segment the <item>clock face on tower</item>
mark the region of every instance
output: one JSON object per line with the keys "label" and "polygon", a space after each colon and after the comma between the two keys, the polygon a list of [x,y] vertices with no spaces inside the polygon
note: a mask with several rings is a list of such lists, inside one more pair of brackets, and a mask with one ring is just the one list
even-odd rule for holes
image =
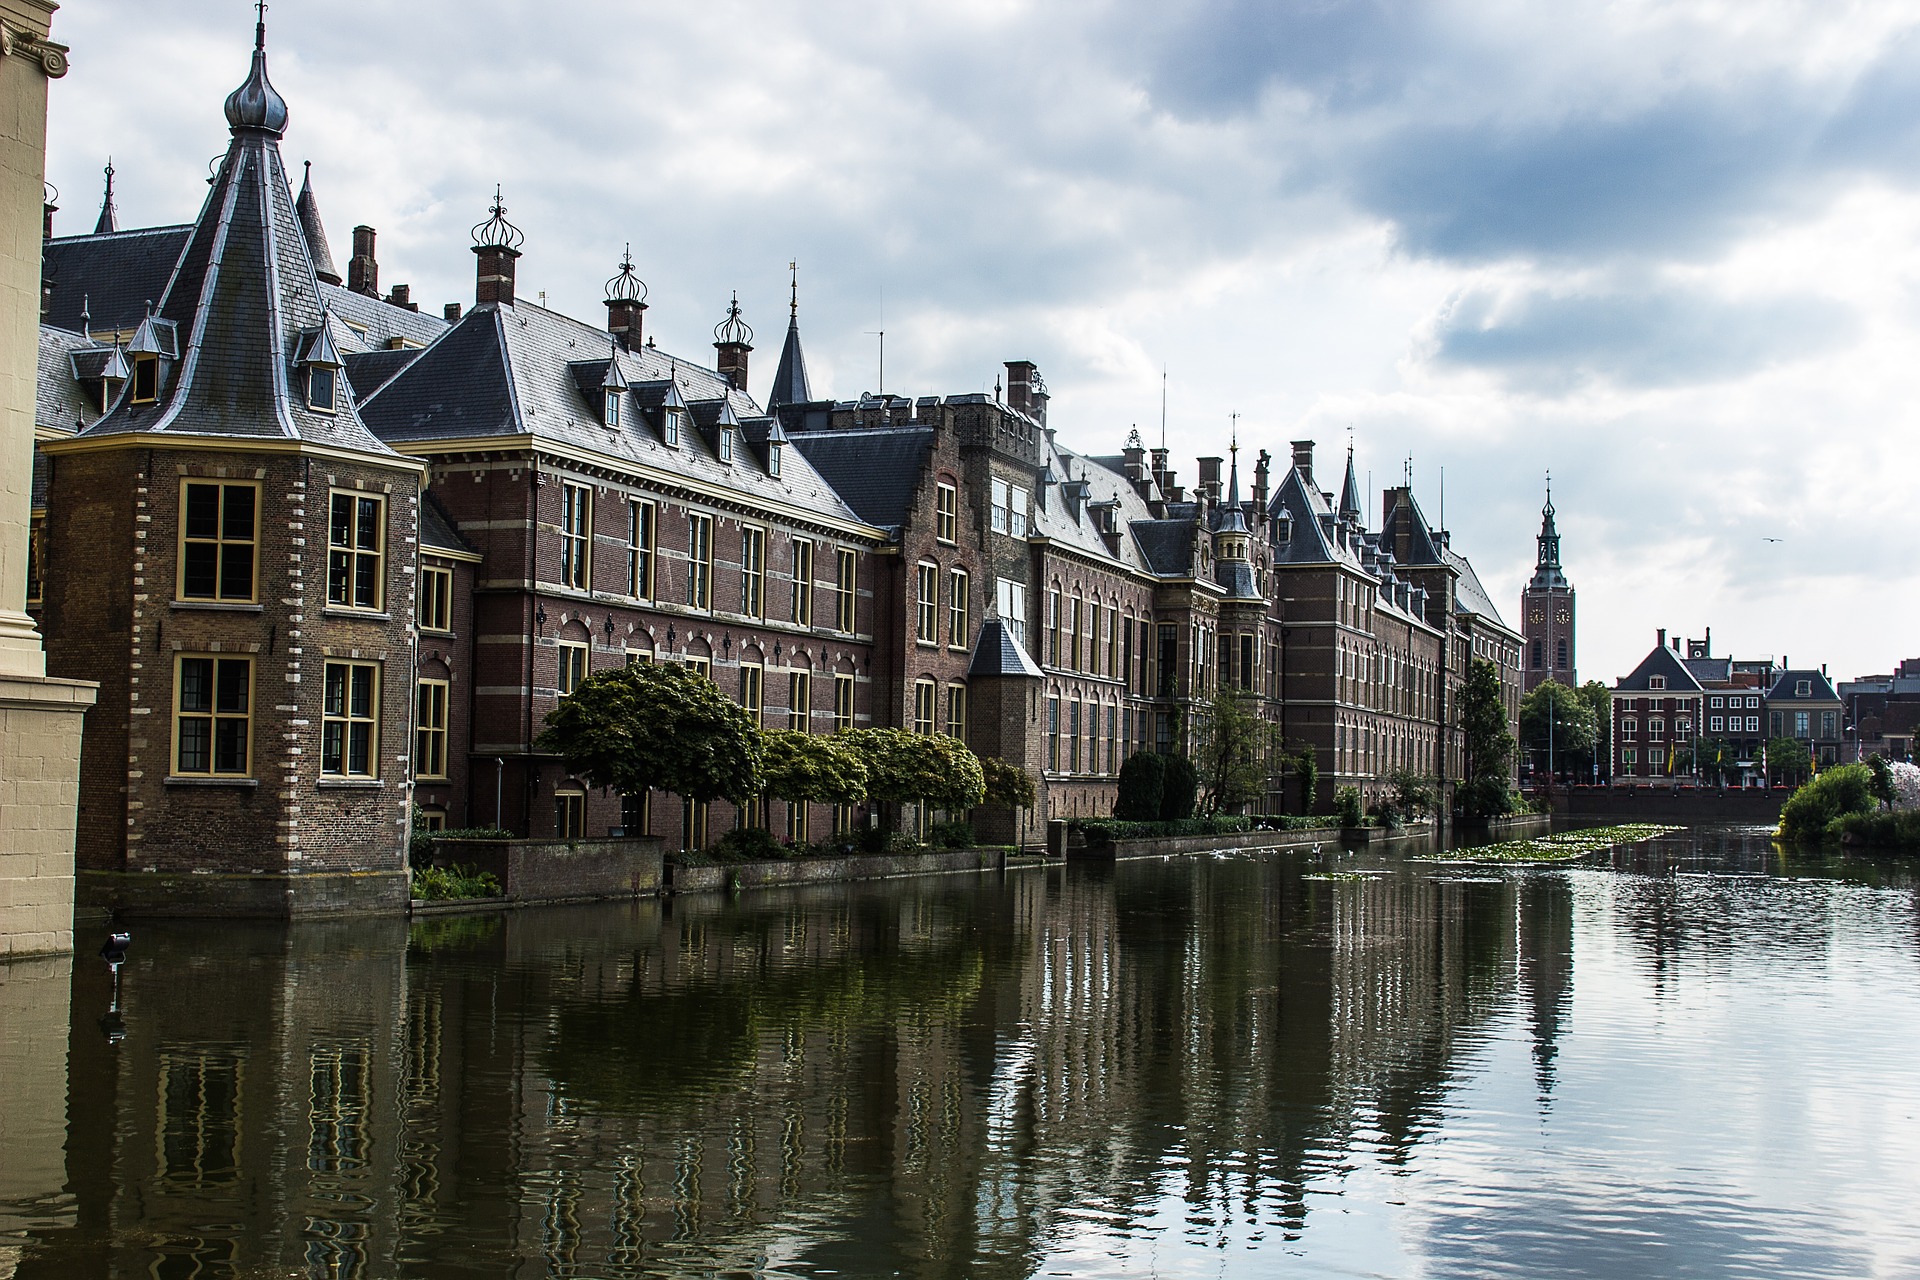
{"label": "clock face on tower", "polygon": [[1570,610],[1563,605],[1556,612],[1555,617],[1555,621],[1564,625],[1570,621]]}
{"label": "clock face on tower", "polygon": [[1531,611],[1530,620],[1535,623],[1539,623],[1543,621],[1544,616],[1542,610],[1536,608]]}

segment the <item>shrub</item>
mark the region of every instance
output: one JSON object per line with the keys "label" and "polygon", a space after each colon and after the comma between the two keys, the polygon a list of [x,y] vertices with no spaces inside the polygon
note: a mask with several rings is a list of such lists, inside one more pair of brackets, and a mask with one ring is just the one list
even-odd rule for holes
{"label": "shrub", "polygon": [[1867,766],[1856,764],[1831,768],[1794,792],[1783,807],[1779,832],[1785,838],[1799,842],[1817,842],[1827,837],[1829,825],[1849,815],[1869,813],[1876,805],[1873,773]]}
{"label": "shrub", "polygon": [[429,901],[484,898],[499,896],[503,889],[495,876],[468,866],[455,865],[448,867],[421,866],[412,871],[411,893],[414,898]]}
{"label": "shrub", "polygon": [[1185,756],[1178,753],[1165,757],[1160,811],[1159,816],[1162,821],[1181,821],[1193,817],[1197,794],[1198,780],[1194,764]]}
{"label": "shrub", "polygon": [[936,847],[952,849],[966,849],[974,847],[976,843],[975,833],[970,823],[963,821],[955,821],[937,824],[932,829],[930,843]]}
{"label": "shrub", "polygon": [[1920,810],[1883,810],[1842,815],[1831,822],[1827,833],[1833,838],[1875,847],[1920,849]]}
{"label": "shrub", "polygon": [[1338,788],[1334,797],[1334,809],[1342,827],[1358,827],[1364,824],[1361,795],[1357,788],[1350,786]]}
{"label": "shrub", "polygon": [[1503,776],[1484,776],[1459,785],[1456,795],[1456,803],[1463,815],[1470,818],[1487,818],[1505,815],[1515,811],[1515,797],[1508,780]]}
{"label": "shrub", "polygon": [[887,829],[883,827],[863,827],[856,835],[854,841],[857,852],[868,854],[911,852],[921,847],[919,841],[906,832]]}
{"label": "shrub", "polygon": [[723,834],[717,843],[717,852],[724,861],[768,861],[785,859],[789,852],[764,828],[740,828]]}
{"label": "shrub", "polygon": [[1113,817],[1128,821],[1156,821],[1160,817],[1164,783],[1165,766],[1163,758],[1154,753],[1143,750],[1130,755],[1123,763],[1119,774]]}
{"label": "shrub", "polygon": [[1335,828],[1338,824],[1337,818],[1325,815],[1258,815],[1252,819],[1255,829],[1284,831],[1293,830],[1315,830]]}
{"label": "shrub", "polygon": [[1215,816],[1165,821],[1134,821],[1111,819],[1082,819],[1070,821],[1069,827],[1084,834],[1089,844],[1107,844],[1119,840],[1226,834],[1252,830],[1253,819],[1243,815],[1219,815]]}
{"label": "shrub", "polygon": [[1317,787],[1319,772],[1316,753],[1310,745],[1301,748],[1295,759],[1294,770],[1300,782],[1302,796],[1301,809],[1303,814],[1313,814],[1317,804]]}
{"label": "shrub", "polygon": [[985,787],[982,804],[1010,808],[1032,808],[1036,802],[1036,789],[1034,780],[1023,768],[996,757],[981,757],[980,761]]}

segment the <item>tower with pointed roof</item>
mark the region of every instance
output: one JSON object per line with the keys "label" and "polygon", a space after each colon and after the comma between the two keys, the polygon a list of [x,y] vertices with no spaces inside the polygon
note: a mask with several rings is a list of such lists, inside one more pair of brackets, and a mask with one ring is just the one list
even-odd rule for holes
{"label": "tower with pointed roof", "polygon": [[43,447],[48,475],[44,620],[51,671],[102,685],[83,751],[77,856],[81,897],[105,906],[259,916],[405,907],[413,671],[412,626],[421,465],[394,452],[367,428],[342,355],[358,341],[334,312],[310,185],[297,204],[280,151],[289,108],[269,80],[263,16],[246,79],[224,103],[232,138],[160,295],[135,329],[97,420]]}
{"label": "tower with pointed roof", "polygon": [[95,235],[118,231],[117,214],[113,184],[115,170],[110,158],[104,169],[104,191],[101,209],[94,231]]}
{"label": "tower with pointed roof", "polygon": [[766,403],[769,411],[785,405],[807,403],[813,400],[797,320],[797,265],[792,265],[789,326]]}
{"label": "tower with pointed roof", "polygon": [[1521,617],[1524,640],[1524,688],[1529,691],[1549,679],[1570,687],[1577,687],[1576,621],[1577,617],[1575,591],[1561,568],[1560,545],[1549,475],[1540,533],[1537,538],[1537,569],[1521,594]]}

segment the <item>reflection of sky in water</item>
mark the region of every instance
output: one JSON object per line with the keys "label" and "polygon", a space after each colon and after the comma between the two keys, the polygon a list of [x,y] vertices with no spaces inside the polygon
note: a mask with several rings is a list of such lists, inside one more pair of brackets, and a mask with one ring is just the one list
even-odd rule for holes
{"label": "reflection of sky in water", "polygon": [[[1182,1172],[1163,1172],[1148,1203],[1061,1213],[1042,1274],[1083,1276],[1255,1276],[1289,1273],[1347,1276],[1888,1276],[1920,1273],[1920,1228],[1911,1209],[1920,1178],[1920,1017],[1911,893],[1821,882],[1694,876],[1649,879],[1581,869],[1567,873],[1574,889],[1573,992],[1561,1019],[1550,1093],[1539,1090],[1534,1028],[1524,1008],[1505,1010],[1457,1069],[1438,1122],[1398,1168],[1391,1148],[1369,1151],[1369,1130],[1357,1128],[1343,1152],[1352,1168],[1311,1181],[1306,1231],[1293,1233],[1264,1186],[1193,1196]],[[1664,913],[1668,930],[1646,928]]]}

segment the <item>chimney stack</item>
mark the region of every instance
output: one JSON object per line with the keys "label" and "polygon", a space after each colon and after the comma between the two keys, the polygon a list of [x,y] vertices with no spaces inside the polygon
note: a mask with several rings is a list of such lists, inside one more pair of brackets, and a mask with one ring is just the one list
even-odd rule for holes
{"label": "chimney stack", "polygon": [[414,312],[419,312],[418,304],[412,303],[410,299],[410,285],[402,284],[395,284],[386,300],[390,304]]}
{"label": "chimney stack", "polygon": [[617,274],[605,283],[604,302],[608,310],[607,329],[624,350],[639,351],[643,344],[643,314],[646,308],[647,287],[636,275],[629,244],[624,251]]}
{"label": "chimney stack", "polygon": [[515,301],[515,265],[520,254],[519,246],[524,242],[524,234],[505,218],[506,208],[501,197],[501,189],[496,185],[496,196],[487,220],[473,228],[474,250],[477,260],[476,285],[476,306],[492,303],[511,306]]}
{"label": "chimney stack", "polygon": [[1269,491],[1270,457],[1269,452],[1263,449],[1258,452],[1254,473],[1252,496],[1256,507],[1264,514],[1268,505]]}
{"label": "chimney stack", "polygon": [[1292,441],[1293,467],[1301,472],[1303,480],[1309,485],[1313,485],[1313,459],[1314,441],[1310,440]]}
{"label": "chimney stack", "polygon": [[348,271],[348,287],[350,291],[377,298],[379,294],[378,283],[378,266],[375,254],[376,232],[373,227],[363,225],[353,228],[353,252]]}
{"label": "chimney stack", "polygon": [[1665,628],[1657,628],[1658,646],[1664,649],[1667,645],[1667,632]]}
{"label": "chimney stack", "polygon": [[1222,458],[1217,456],[1198,457],[1198,480],[1196,488],[1206,494],[1211,501],[1217,502],[1220,498],[1222,481]]}
{"label": "chimney stack", "polygon": [[1005,361],[1006,377],[1006,402],[1009,407],[1030,417],[1044,428],[1046,424],[1046,411],[1049,394],[1035,364],[1029,360]]}
{"label": "chimney stack", "polygon": [[43,239],[53,239],[53,216],[58,210],[58,206],[48,200],[43,203]]}
{"label": "chimney stack", "polygon": [[443,305],[443,318],[451,325],[459,322],[463,313],[462,303],[450,302]]}
{"label": "chimney stack", "polygon": [[748,379],[748,358],[753,349],[751,345],[752,329],[742,320],[736,292],[731,299],[725,320],[715,328],[716,370],[726,377],[735,390],[746,391]]}

